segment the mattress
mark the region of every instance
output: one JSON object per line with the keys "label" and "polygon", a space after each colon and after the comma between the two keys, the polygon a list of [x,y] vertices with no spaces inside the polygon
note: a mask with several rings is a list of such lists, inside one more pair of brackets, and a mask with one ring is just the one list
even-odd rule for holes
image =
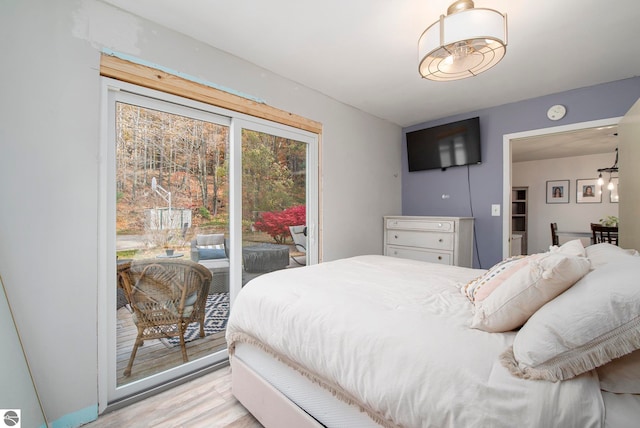
{"label": "mattress", "polygon": [[[235,356],[285,396],[289,400],[307,413],[311,415],[321,424],[326,427],[365,428],[375,428],[381,426],[370,419],[354,406],[350,406],[339,400],[318,385],[313,383],[285,364],[279,361],[259,348],[246,344],[238,344]],[[640,418],[640,395],[630,394],[619,394],[602,391],[605,408],[605,415],[604,428],[629,428],[636,427]]]}

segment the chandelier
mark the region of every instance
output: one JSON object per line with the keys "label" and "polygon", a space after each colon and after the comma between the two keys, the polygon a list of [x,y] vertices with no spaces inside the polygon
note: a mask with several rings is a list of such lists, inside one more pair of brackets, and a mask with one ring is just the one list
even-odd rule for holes
{"label": "chandelier", "polygon": [[422,34],[418,42],[419,73],[424,78],[436,81],[446,81],[463,79],[474,76],[487,70],[497,64],[505,56],[507,41],[507,17],[499,12],[491,9],[475,8],[473,0],[458,0],[449,6],[447,10],[447,16],[441,15],[440,19],[427,28]]}
{"label": "chandelier", "polygon": [[604,172],[609,174],[609,182],[607,187],[609,191],[614,189],[614,185],[611,178],[612,173],[618,173],[618,149],[616,146],[615,153],[615,160],[613,166],[606,168],[601,168],[596,170],[599,174],[597,183],[600,187],[604,184],[604,180],[602,174]]}

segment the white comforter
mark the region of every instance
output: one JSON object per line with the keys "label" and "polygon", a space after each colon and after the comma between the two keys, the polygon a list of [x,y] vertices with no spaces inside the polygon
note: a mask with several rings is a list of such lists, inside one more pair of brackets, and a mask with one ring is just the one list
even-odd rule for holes
{"label": "white comforter", "polygon": [[581,427],[601,427],[604,419],[604,408],[596,374],[588,373],[565,382],[531,381],[513,377],[499,362],[499,355],[512,343],[515,333],[489,333],[469,328],[473,306],[459,291],[460,287],[483,271],[380,256],[362,256],[296,269],[276,272],[256,278],[245,286],[233,304],[227,328],[227,337],[232,353],[234,341],[253,341],[265,344],[267,349],[314,378],[320,378],[341,398],[355,403],[384,425],[408,427]]}

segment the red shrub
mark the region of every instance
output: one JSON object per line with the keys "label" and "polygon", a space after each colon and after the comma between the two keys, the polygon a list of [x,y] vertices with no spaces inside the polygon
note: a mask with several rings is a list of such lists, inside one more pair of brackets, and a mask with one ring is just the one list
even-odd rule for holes
{"label": "red shrub", "polygon": [[304,225],[306,224],[306,207],[303,205],[298,205],[286,209],[282,211],[270,212],[266,212],[262,213],[261,218],[255,222],[254,226],[258,230],[266,233],[273,237],[276,243],[283,244],[290,235],[289,226]]}

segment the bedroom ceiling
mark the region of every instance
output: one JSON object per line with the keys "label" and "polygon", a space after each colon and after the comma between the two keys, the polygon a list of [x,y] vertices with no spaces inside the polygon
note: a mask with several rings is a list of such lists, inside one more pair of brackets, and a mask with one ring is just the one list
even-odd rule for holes
{"label": "bedroom ceiling", "polygon": [[506,56],[497,66],[473,78],[450,82],[435,82],[420,78],[417,69],[417,40],[423,31],[444,13],[453,0],[327,0],[320,1],[262,0],[211,1],[207,0],[101,0],[204,42],[373,115],[404,127],[431,120],[573,89],[640,75],[640,59],[631,42],[639,37],[640,2],[636,0],[620,0],[613,2],[598,0],[475,0],[475,8],[492,8],[508,15],[508,43]]}
{"label": "bedroom ceiling", "polygon": [[640,74],[640,58],[631,42],[639,37],[640,2],[636,0],[620,0],[613,2],[598,0],[475,0],[475,8],[493,8],[508,15],[508,44],[506,57],[494,68],[473,78],[451,82],[434,82],[420,78],[417,69],[417,41],[422,32],[442,15],[454,0],[324,0],[320,1],[262,0],[213,1],[209,0],[102,0],[108,3],[202,41],[359,109],[404,127],[430,120],[586,86],[632,77]]}

